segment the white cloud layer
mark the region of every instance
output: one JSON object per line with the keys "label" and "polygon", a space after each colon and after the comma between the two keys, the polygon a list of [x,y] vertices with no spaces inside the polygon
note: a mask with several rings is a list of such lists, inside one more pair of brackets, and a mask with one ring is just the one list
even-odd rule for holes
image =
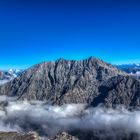
{"label": "white cloud layer", "polygon": [[92,131],[106,132],[101,135],[107,134],[112,136],[110,137],[117,137],[117,135],[123,134],[130,135],[133,133],[140,135],[140,110],[138,110],[130,111],[122,107],[119,107],[115,109],[109,109],[101,107],[92,108],[86,108],[86,105],[82,104],[71,104],[60,106],[62,107],[56,106],[51,106],[44,103],[46,102],[36,101],[13,101],[16,99],[12,98],[9,98],[5,96],[1,96],[0,99],[1,104],[0,111],[0,131],[14,131],[27,132],[31,130],[36,131],[41,135],[51,136],[56,134],[59,132],[64,131],[71,132],[74,130],[79,130],[84,132],[88,131]]}

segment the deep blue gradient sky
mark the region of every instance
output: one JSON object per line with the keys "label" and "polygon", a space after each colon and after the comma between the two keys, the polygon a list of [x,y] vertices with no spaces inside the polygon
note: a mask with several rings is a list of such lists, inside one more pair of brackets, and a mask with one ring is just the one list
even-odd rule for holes
{"label": "deep blue gradient sky", "polygon": [[0,69],[6,69],[11,67],[16,68],[25,68],[30,66],[36,63],[47,60],[53,60],[57,59],[61,57],[68,59],[83,59],[90,56],[95,56],[100,58],[110,63],[127,63],[140,62],[140,2],[135,0],[62,0],[44,0],[1,0],[0,3]]}

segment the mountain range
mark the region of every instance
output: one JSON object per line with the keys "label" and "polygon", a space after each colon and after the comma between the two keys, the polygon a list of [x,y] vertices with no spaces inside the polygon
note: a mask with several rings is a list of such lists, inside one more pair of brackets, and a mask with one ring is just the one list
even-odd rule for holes
{"label": "mountain range", "polygon": [[140,76],[140,63],[134,63],[132,64],[127,64],[115,65],[117,68],[122,70],[123,71],[127,72],[129,74],[136,76]]}
{"label": "mountain range", "polygon": [[108,106],[112,106],[118,104],[122,104],[128,106],[140,106],[140,101],[139,103],[140,97],[140,81],[134,77],[101,60],[94,57],[89,58],[84,60],[77,61],[60,59],[54,62],[44,62],[36,65],[28,69],[15,78],[9,82],[5,84],[0,87],[0,95],[16,96],[21,100],[25,99],[32,100],[45,100],[49,104],[55,104],[60,105],[68,103],[84,103],[91,104],[96,107],[98,104],[102,103]]}
{"label": "mountain range", "polygon": [[[7,70],[1,70],[0,73],[0,84],[3,84],[10,81],[18,76],[24,71],[26,70],[24,69],[11,69]],[[134,63],[130,64],[122,64],[112,65],[120,70],[125,72],[136,77],[139,77],[140,75],[140,63]]]}
{"label": "mountain range", "polygon": [[0,71],[0,85],[4,84],[10,81],[20,75],[23,71],[24,70],[14,69],[10,69],[8,70]]}

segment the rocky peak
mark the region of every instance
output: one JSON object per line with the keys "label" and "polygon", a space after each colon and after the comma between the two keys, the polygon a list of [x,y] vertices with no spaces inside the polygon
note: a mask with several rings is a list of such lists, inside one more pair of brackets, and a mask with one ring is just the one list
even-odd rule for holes
{"label": "rocky peak", "polygon": [[51,140],[77,140],[79,139],[65,132],[63,132],[58,134]]}
{"label": "rocky peak", "polygon": [[126,74],[122,72],[116,68],[94,57],[90,57],[90,58],[83,60],[78,61],[72,60],[68,60],[60,59],[53,62],[44,62],[36,65],[30,68],[21,74],[21,75],[10,82],[0,87],[0,94],[8,95],[12,96],[17,95],[20,99],[25,99],[23,98],[29,99],[46,100],[50,103],[60,104],[67,103],[86,103],[91,101],[93,97],[98,95],[98,88],[102,83],[103,82],[112,77],[119,75],[124,75]]}
{"label": "rocky peak", "polygon": [[0,132],[0,139],[3,140],[39,140],[38,135],[38,134],[34,132],[26,133],[28,134],[23,134],[16,132]]}

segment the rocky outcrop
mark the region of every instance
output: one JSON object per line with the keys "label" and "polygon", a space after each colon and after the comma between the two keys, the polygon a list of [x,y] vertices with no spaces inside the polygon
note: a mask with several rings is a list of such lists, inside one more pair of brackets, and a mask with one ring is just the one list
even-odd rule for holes
{"label": "rocky outcrop", "polygon": [[56,135],[54,138],[50,139],[51,140],[77,140],[79,139],[65,132],[63,132],[61,133]]}
{"label": "rocky outcrop", "polygon": [[98,91],[99,86],[105,81],[114,76],[120,75],[124,75],[126,74],[122,72],[116,68],[104,62],[103,61],[93,57],[89,57],[91,58],[79,61],[72,61],[61,59],[58,60],[54,62],[44,62],[40,64],[34,66],[21,74],[21,75],[10,82],[0,87],[0,93],[1,95],[18,96],[18,99],[29,99],[46,100],[48,103],[52,104],[56,104],[60,105],[66,103],[89,103],[97,96],[99,92]]}
{"label": "rocky outcrop", "polygon": [[27,134],[23,134],[16,132],[0,132],[0,140],[39,140],[39,138],[37,134],[32,132]]}
{"label": "rocky outcrop", "polygon": [[82,131],[84,132],[80,131],[79,132],[79,133],[74,134],[78,136],[78,138],[69,134],[65,132],[60,133],[53,137],[54,138],[37,137],[39,136],[35,133],[31,133],[23,134],[16,132],[0,132],[0,140],[139,140],[140,138],[140,136],[137,134],[133,133],[128,135],[126,132],[122,133],[118,133],[117,135],[113,135],[112,132],[110,135],[110,132],[94,131],[87,131],[89,132]]}

